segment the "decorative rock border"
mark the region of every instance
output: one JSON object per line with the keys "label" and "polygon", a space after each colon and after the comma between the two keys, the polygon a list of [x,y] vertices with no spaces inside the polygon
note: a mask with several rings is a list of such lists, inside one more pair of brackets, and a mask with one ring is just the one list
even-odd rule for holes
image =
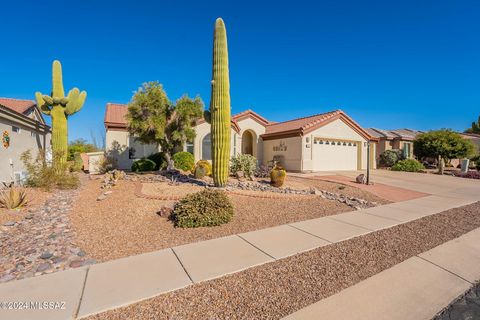
{"label": "decorative rock border", "polygon": [[[244,190],[247,191],[255,191],[261,194],[250,194],[239,191],[227,190],[232,187],[228,185],[225,191],[227,194],[264,199],[297,199],[301,198],[308,199],[312,199],[318,196],[330,200],[338,201],[347,205],[357,210],[376,206],[378,204],[364,200],[351,197],[347,197],[343,195],[317,189],[313,189],[309,191],[305,190],[279,189],[283,191],[272,192],[271,190]],[[149,195],[142,192],[142,181],[138,181],[134,181],[135,186],[134,193],[137,197],[151,200],[172,201],[177,201],[181,199],[181,196],[169,195]]]}

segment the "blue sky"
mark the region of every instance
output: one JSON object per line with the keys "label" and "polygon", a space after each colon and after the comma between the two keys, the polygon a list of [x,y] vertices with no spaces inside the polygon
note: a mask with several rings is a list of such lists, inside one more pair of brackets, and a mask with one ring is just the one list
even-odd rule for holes
{"label": "blue sky", "polygon": [[0,35],[3,44],[0,53],[0,96],[31,99],[36,90],[48,93],[51,89],[51,63],[55,58],[62,61],[66,90],[75,86],[88,92],[87,102],[79,113],[70,118],[70,139],[82,137],[90,140],[90,132],[103,130],[104,109],[107,102],[127,103],[136,89],[144,82],[158,80],[163,84],[170,98],[174,100],[186,93],[192,96],[199,94],[208,107],[210,96],[212,39],[214,20],[221,15],[227,26],[229,45],[232,107],[234,113],[251,108],[270,120],[279,121],[341,108],[365,127],[430,129],[441,128],[465,129],[480,113],[480,2],[467,0],[457,1],[355,1],[351,0],[313,1],[116,1],[18,1],[2,2],[2,25]]}

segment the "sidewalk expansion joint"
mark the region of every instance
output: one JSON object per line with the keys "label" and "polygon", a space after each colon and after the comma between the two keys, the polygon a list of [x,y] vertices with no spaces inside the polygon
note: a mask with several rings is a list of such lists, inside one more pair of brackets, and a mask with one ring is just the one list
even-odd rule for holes
{"label": "sidewalk expansion joint", "polygon": [[355,227],[364,229],[371,232],[379,231],[381,229],[374,230],[376,229],[372,229],[365,227],[361,226],[348,222],[339,219],[335,219],[334,216],[330,217],[330,216],[325,217],[331,220],[335,220],[334,221],[350,225]]}
{"label": "sidewalk expansion joint", "polygon": [[263,250],[253,244],[241,236],[237,234],[237,236],[241,239],[246,242],[253,247],[266,255],[274,260],[278,260],[278,259],[272,256]]}
{"label": "sidewalk expansion joint", "polygon": [[79,313],[83,298],[85,290],[88,277],[90,266],[86,269],[86,271],[85,276],[81,292],[80,297],[77,308],[76,309],[73,316],[74,319],[77,319]]}
{"label": "sidewalk expansion joint", "polygon": [[195,283],[187,270],[178,256],[174,249],[175,248],[170,248],[180,264],[184,271],[188,277],[192,284]]}
{"label": "sidewalk expansion joint", "polygon": [[318,236],[314,234],[299,228],[294,226],[290,224],[287,224],[288,226],[293,228],[310,235],[325,241],[329,243],[329,244],[333,244],[337,242],[333,242],[326,239]]}
{"label": "sidewalk expansion joint", "polygon": [[439,268],[455,276],[468,283],[472,285],[476,283],[473,283],[459,275],[437,264],[429,260],[424,258],[417,255],[416,257],[417,257]]}

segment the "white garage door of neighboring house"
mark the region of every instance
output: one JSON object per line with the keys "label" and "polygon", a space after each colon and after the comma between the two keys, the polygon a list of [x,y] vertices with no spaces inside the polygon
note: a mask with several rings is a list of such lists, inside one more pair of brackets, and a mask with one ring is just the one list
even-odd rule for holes
{"label": "white garage door of neighboring house", "polygon": [[332,141],[325,138],[315,138],[313,145],[313,152],[314,170],[317,171],[350,170],[357,170],[358,150],[358,145],[360,142],[343,141],[339,140]]}

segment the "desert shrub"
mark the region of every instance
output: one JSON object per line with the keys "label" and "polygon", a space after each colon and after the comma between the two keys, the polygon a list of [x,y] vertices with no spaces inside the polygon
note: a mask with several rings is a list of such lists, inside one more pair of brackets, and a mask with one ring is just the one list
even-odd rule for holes
{"label": "desert shrub", "polygon": [[156,152],[158,153],[154,153],[148,156],[147,159],[151,160],[156,163],[155,170],[162,170],[167,167],[167,161],[164,153],[162,152]]}
{"label": "desert shrub", "polygon": [[394,165],[390,168],[394,171],[419,172],[418,171],[425,169],[424,165],[418,161],[414,159],[407,159],[399,161]]}
{"label": "desert shrub", "polygon": [[271,170],[272,172],[273,166],[274,165],[262,165],[264,164],[257,166],[256,170],[255,171],[255,177],[260,178],[268,178],[270,175]]}
{"label": "desert shrub", "polygon": [[13,186],[13,184],[6,189],[0,191],[0,208],[13,209],[20,208],[28,203],[26,190],[19,188]]}
{"label": "desert shrub", "polygon": [[156,163],[153,161],[149,159],[142,158],[132,163],[131,170],[133,172],[137,172],[154,171],[156,166]]}
{"label": "desert shrub", "polygon": [[194,161],[194,157],[191,153],[187,152],[179,152],[175,154],[174,155],[173,157],[175,168],[185,171],[193,171],[194,169],[195,162]]}
{"label": "desert shrub", "polygon": [[194,174],[197,179],[200,179],[206,176],[210,176],[212,172],[212,168],[210,162],[209,162],[206,160],[200,160],[195,164]]}
{"label": "desert shrub", "polygon": [[76,152],[73,157],[73,160],[71,166],[71,170],[75,172],[78,172],[82,170],[83,168],[83,161],[79,152]]}
{"label": "desert shrub", "polygon": [[27,186],[37,187],[49,190],[53,188],[66,189],[73,189],[78,187],[80,182],[77,174],[72,172],[68,162],[58,161],[63,156],[59,153],[53,153],[53,161],[47,161],[44,151],[39,151],[35,159],[33,159],[30,151],[29,150],[21,154],[21,159],[27,172],[27,178],[25,182]]}
{"label": "desert shrub", "polygon": [[270,173],[270,177],[272,186],[277,187],[281,187],[284,183],[286,176],[286,170],[282,167],[278,165],[276,165],[272,170]]}
{"label": "desert shrub", "polygon": [[76,152],[77,153],[86,153],[100,151],[94,144],[89,143],[84,139],[79,139],[69,142],[68,147],[68,160],[74,160]]}
{"label": "desert shrub", "polygon": [[380,154],[379,159],[379,163],[381,167],[391,167],[397,163],[399,161],[404,160],[404,154],[402,150],[396,149],[392,149],[390,150],[386,150]]}
{"label": "desert shrub", "polygon": [[98,164],[98,169],[101,174],[103,174],[113,170],[118,169],[118,162],[116,158],[112,156],[104,155],[106,156],[102,157]]}
{"label": "desert shrub", "polygon": [[475,165],[475,167],[479,172],[480,170],[480,155],[477,155],[473,157],[472,156],[471,161],[473,161]]}
{"label": "desert shrub", "polygon": [[211,226],[215,226],[227,223],[232,219],[234,210],[231,202],[227,195],[224,192],[210,189],[206,189],[202,191],[188,195],[177,203],[174,208],[171,218],[174,222],[175,226],[186,228],[202,227]]}
{"label": "desert shrub", "polygon": [[239,154],[231,158],[230,163],[230,172],[232,175],[236,175],[239,171],[243,172],[244,176],[250,178],[254,176],[257,166],[257,160],[254,156],[247,154]]}

